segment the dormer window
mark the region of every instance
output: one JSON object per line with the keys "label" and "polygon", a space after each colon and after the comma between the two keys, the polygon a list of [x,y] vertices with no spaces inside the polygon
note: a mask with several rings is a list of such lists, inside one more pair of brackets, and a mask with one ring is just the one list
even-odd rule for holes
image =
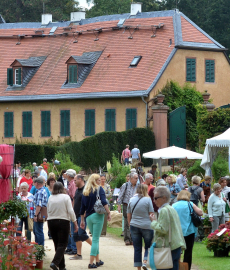
{"label": "dormer window", "polygon": [[47,56],[42,56],[38,57],[31,57],[27,59],[15,59],[10,68],[7,69],[7,84],[8,86],[6,90],[23,90],[33,77],[42,64],[45,60]]}
{"label": "dormer window", "polygon": [[78,79],[77,72],[78,74],[77,70],[78,72],[78,67],[75,63],[75,65],[69,65],[68,68],[68,82],[72,84],[73,83],[77,83]]}
{"label": "dormer window", "polygon": [[81,87],[81,86],[87,78],[97,61],[102,53],[102,51],[97,51],[93,52],[86,52],[84,53],[80,56],[72,56],[66,61],[67,67],[67,78],[65,82],[62,87],[63,88],[77,88]]}
{"label": "dormer window", "polygon": [[15,68],[14,71],[14,84],[17,85],[21,85],[21,80],[22,82],[21,77],[21,68]]}

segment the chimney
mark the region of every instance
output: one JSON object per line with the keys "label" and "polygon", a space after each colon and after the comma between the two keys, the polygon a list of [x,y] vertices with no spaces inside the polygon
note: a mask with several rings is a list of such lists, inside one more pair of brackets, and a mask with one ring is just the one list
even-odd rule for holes
{"label": "chimney", "polygon": [[85,19],[85,11],[79,11],[77,12],[71,12],[70,21],[73,22],[78,22],[82,20],[83,19]]}
{"label": "chimney", "polygon": [[41,24],[43,25],[47,25],[51,22],[52,24],[52,14],[42,14],[42,20]]}
{"label": "chimney", "polygon": [[141,14],[142,10],[142,3],[140,2],[136,2],[138,3],[131,3],[131,10],[130,15],[133,16],[137,14],[139,11]]}

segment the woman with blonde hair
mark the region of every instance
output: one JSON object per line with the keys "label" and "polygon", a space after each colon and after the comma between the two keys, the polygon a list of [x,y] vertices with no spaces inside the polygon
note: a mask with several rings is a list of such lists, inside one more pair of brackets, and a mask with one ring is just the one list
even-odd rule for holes
{"label": "woman with blonde hair", "polygon": [[[99,240],[101,233],[103,225],[104,219],[104,214],[99,214],[94,211],[94,206],[96,202],[97,198],[97,191],[99,188],[99,194],[101,202],[105,209],[107,213],[107,220],[110,221],[111,217],[106,198],[104,190],[100,185],[100,175],[96,174],[92,174],[89,178],[85,186],[83,193],[80,213],[81,217],[81,224],[80,226],[83,230],[85,227],[85,222],[84,218],[85,216],[89,228],[92,234],[92,244],[90,256],[90,262],[88,266],[89,269],[98,267],[104,264],[99,258]],[[94,260],[96,260],[96,264],[94,264]]]}
{"label": "woman with blonde hair", "polygon": [[196,175],[195,174],[192,178],[192,180],[193,186],[190,186],[188,189],[188,190],[191,194],[191,196],[190,200],[195,204],[198,206],[199,201],[205,202],[204,192],[202,188],[200,186],[201,177],[200,177]]}
{"label": "woman with blonde hair", "polygon": [[[137,187],[137,194],[132,197],[129,202],[127,210],[127,217],[130,228],[134,249],[134,266],[139,270],[143,267],[143,269],[147,269],[146,265],[148,257],[148,251],[151,245],[153,237],[153,231],[150,226],[151,224],[149,217],[150,214],[154,213],[152,202],[148,194],[148,185],[142,184]],[[143,260],[142,264],[142,239],[144,239],[145,245],[145,251]]]}
{"label": "woman with blonde hair", "polygon": [[170,205],[171,205],[176,202],[176,200],[177,196],[181,190],[180,186],[176,183],[176,176],[172,174],[168,176],[166,180],[168,184],[166,185],[169,190],[171,194]]}
{"label": "woman with blonde hair", "polygon": [[193,202],[190,202],[191,193],[185,190],[181,190],[177,197],[177,202],[172,206],[177,212],[180,219],[181,226],[184,238],[187,248],[184,253],[184,262],[187,262],[189,266],[189,270],[191,269],[192,259],[192,252],[195,239],[196,228],[193,223],[191,219],[191,212],[195,212],[197,215],[202,216],[202,210],[197,207]]}

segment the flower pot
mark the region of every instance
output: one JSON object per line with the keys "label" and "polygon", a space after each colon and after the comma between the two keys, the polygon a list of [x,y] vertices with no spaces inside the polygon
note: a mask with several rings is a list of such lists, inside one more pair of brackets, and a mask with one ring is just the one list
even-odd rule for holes
{"label": "flower pot", "polygon": [[204,228],[204,233],[205,235],[209,235],[211,232],[212,227],[210,226],[206,226],[202,227]]}
{"label": "flower pot", "polygon": [[218,250],[214,251],[214,257],[228,257],[229,249],[229,248],[224,249],[226,250]]}
{"label": "flower pot", "polygon": [[36,269],[43,269],[43,260],[39,261],[37,259],[36,264]]}

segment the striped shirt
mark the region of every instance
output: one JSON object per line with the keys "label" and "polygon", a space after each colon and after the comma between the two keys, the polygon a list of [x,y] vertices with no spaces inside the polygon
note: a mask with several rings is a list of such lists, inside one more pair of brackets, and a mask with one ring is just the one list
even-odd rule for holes
{"label": "striped shirt", "polygon": [[128,204],[130,199],[131,198],[136,194],[136,190],[138,185],[137,183],[136,186],[134,186],[130,183],[132,182],[128,182],[124,183],[120,189],[118,200],[118,203],[119,205],[123,203],[124,205],[124,203]]}

